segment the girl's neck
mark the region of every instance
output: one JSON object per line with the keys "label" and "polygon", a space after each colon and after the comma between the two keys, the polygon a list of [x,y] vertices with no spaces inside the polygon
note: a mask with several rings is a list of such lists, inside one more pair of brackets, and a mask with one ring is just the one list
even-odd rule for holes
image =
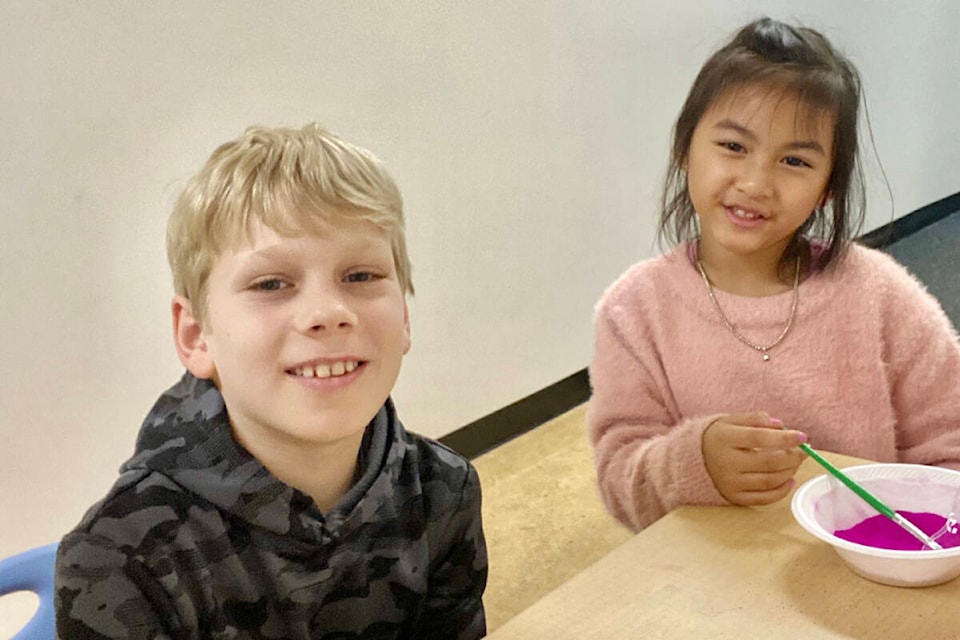
{"label": "girl's neck", "polygon": [[[796,262],[781,266],[781,259],[785,248],[777,247],[770,251],[743,254],[733,252],[698,241],[697,246],[697,256],[714,288],[737,295],[752,297],[764,297],[778,294],[791,290],[794,282]],[[802,279],[809,267],[809,252],[801,249],[800,278]]]}

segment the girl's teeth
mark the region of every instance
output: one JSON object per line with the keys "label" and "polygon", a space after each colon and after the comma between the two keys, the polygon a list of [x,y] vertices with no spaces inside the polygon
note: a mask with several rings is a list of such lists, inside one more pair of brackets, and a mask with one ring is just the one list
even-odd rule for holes
{"label": "girl's teeth", "polygon": [[345,369],[347,373],[349,373],[355,370],[357,365],[357,363],[353,361],[347,361],[345,364]]}
{"label": "girl's teeth", "polygon": [[331,370],[330,366],[326,365],[317,365],[315,369],[316,377],[321,378],[327,378],[331,376]]}
{"label": "girl's teeth", "polygon": [[760,217],[754,214],[746,212],[742,209],[734,208],[733,213],[738,217],[749,219],[755,219]]}
{"label": "girl's teeth", "polygon": [[332,365],[330,369],[332,375],[337,376],[343,375],[345,371],[345,365],[341,362],[337,362]]}

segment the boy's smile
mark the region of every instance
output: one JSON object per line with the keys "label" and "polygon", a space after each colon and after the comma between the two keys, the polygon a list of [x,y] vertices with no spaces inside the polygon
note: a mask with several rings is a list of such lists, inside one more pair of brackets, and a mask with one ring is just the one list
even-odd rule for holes
{"label": "boy's smile", "polygon": [[214,378],[224,398],[236,438],[260,459],[263,449],[306,448],[349,443],[354,453],[364,429],[389,396],[410,343],[407,306],[396,273],[388,234],[373,223],[341,216],[321,225],[320,233],[286,237],[258,222],[252,222],[249,244],[222,253],[209,275],[205,322],[187,365],[196,376]]}
{"label": "boy's smile", "polygon": [[332,377],[341,377],[354,371],[365,363],[350,359],[350,360],[321,361],[299,365],[288,369],[287,372],[298,377],[325,379]]}

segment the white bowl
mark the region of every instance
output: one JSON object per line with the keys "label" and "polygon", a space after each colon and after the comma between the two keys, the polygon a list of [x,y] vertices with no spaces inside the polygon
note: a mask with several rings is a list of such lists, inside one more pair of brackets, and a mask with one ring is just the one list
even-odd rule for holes
{"label": "white bowl", "polygon": [[[792,512],[798,523],[811,534],[830,544],[854,572],[869,580],[888,585],[914,587],[940,584],[960,576],[960,547],[932,550],[902,551],[877,548],[855,543],[836,537],[834,531],[848,528],[877,513],[872,507],[830,475],[822,475],[805,482],[795,493],[792,500]],[[945,516],[952,511],[960,516],[960,472],[938,467],[908,464],[870,464],[843,469],[844,473],[866,488],[894,511],[930,512]]]}

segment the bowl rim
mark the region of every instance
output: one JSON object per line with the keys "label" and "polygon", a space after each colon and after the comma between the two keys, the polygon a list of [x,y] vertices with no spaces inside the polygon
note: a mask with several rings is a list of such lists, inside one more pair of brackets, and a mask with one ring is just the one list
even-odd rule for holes
{"label": "bowl rim", "polygon": [[[804,512],[801,507],[806,495],[834,477],[826,472],[807,480],[795,491],[791,501],[791,508],[794,518],[801,527],[812,535],[838,548],[879,558],[896,559],[934,560],[960,556],[960,546],[941,549],[895,550],[869,546],[849,541],[836,536],[822,527],[816,519]],[[902,469],[925,470],[934,470],[938,473],[943,472],[947,475],[960,475],[960,471],[937,466],[905,463],[870,463],[847,467],[841,470],[853,477],[861,470],[894,467]]]}

